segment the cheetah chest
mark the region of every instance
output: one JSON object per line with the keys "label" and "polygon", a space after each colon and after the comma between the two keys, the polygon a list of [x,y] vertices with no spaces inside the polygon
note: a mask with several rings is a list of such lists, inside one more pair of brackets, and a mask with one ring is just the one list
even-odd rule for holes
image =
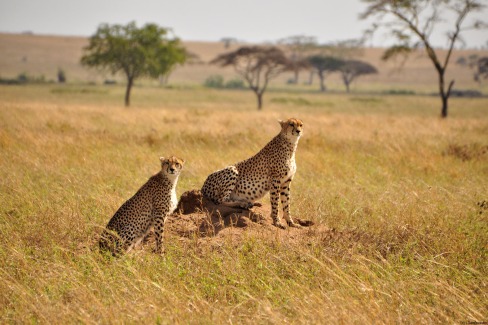
{"label": "cheetah chest", "polygon": [[169,214],[173,213],[177,206],[178,202],[178,201],[176,193],[176,189],[174,187],[171,191],[170,198],[170,204],[168,214]]}
{"label": "cheetah chest", "polygon": [[292,178],[295,174],[297,169],[297,166],[295,160],[295,155],[294,152],[292,156],[286,163],[286,173],[283,174],[285,175],[282,179],[281,177],[281,182],[283,183],[288,180]]}

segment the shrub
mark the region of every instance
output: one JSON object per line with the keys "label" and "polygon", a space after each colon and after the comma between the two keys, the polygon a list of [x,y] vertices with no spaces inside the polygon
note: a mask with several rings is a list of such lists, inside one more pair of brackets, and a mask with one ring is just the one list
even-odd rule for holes
{"label": "shrub", "polygon": [[205,87],[214,88],[223,88],[224,84],[224,80],[222,76],[220,75],[211,75],[205,80],[204,85]]}
{"label": "shrub", "polygon": [[415,95],[415,91],[411,90],[399,89],[389,89],[391,90],[386,90],[382,92],[383,94],[394,95]]}
{"label": "shrub", "polygon": [[26,73],[20,73],[17,77],[18,82],[21,83],[26,83],[28,82],[30,78],[29,77]]}
{"label": "shrub", "polygon": [[65,83],[66,81],[66,75],[63,69],[59,68],[58,69],[57,75],[58,83]]}
{"label": "shrub", "polygon": [[225,83],[225,88],[232,89],[241,89],[245,88],[245,86],[244,81],[238,78],[230,80]]}
{"label": "shrub", "polygon": [[27,83],[45,83],[47,82],[44,75],[37,76],[31,76],[24,72],[18,75],[17,78],[18,83],[22,84]]}

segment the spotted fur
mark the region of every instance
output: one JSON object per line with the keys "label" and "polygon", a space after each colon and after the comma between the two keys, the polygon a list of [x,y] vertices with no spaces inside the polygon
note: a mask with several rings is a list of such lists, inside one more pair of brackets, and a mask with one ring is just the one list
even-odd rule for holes
{"label": "spotted fur", "polygon": [[291,118],[285,121],[279,121],[281,125],[281,131],[260,151],[252,157],[236,164],[217,171],[208,176],[202,188],[202,193],[216,204],[220,204],[247,209],[253,206],[255,201],[260,199],[269,191],[272,210],[271,215],[274,225],[281,228],[285,228],[278,216],[278,206],[281,197],[283,215],[289,226],[299,227],[290,216],[290,185],[296,171],[295,154],[298,142],[303,130],[303,123],[300,119]]}
{"label": "spotted fur", "polygon": [[118,255],[123,252],[127,252],[139,244],[153,227],[156,237],[156,252],[160,253],[162,249],[162,234],[166,217],[174,211],[177,205],[176,186],[184,161],[173,156],[169,158],[160,157],[162,171],[152,176],[135,194],[135,195],[125,202],[118,210],[110,220],[105,230],[102,234],[99,245],[102,250],[108,250],[114,255]]}

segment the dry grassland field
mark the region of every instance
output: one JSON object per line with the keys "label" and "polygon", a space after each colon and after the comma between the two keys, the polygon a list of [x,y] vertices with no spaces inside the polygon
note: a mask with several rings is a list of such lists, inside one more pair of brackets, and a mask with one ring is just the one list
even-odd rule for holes
{"label": "dry grassland field", "polygon": [[[131,108],[123,108],[124,87],[80,84],[0,85],[0,323],[95,323],[286,324],[455,324],[488,321],[488,98],[451,98],[449,118],[440,120],[440,100],[433,96],[396,96],[362,92],[325,94],[309,91],[289,91],[276,86],[264,95],[264,111],[258,112],[251,91],[207,89],[181,80],[178,87],[166,88],[144,84],[133,88]],[[200,232],[189,222],[186,229],[178,229],[186,217],[172,217],[164,236],[164,254],[156,255],[151,237],[142,247],[117,259],[98,253],[97,238],[112,215],[146,180],[160,169],[159,157],[174,154],[186,160],[177,188],[177,194],[200,188],[209,173],[253,155],[280,131],[277,120],[295,116],[305,122],[296,157],[298,169],[291,187],[291,215],[315,223],[303,229],[279,229],[269,225],[269,196],[262,200],[266,221],[248,221],[213,232]],[[389,89],[390,84],[382,81],[375,86]]]}

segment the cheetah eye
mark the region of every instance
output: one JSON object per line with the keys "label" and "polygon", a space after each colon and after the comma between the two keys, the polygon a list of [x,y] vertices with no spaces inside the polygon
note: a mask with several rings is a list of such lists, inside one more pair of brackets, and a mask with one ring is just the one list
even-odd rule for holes
{"label": "cheetah eye", "polygon": [[293,127],[294,126],[293,123],[289,123],[289,125]]}
{"label": "cheetah eye", "polygon": [[181,164],[180,163],[176,163],[176,167],[179,168],[181,167]]}

